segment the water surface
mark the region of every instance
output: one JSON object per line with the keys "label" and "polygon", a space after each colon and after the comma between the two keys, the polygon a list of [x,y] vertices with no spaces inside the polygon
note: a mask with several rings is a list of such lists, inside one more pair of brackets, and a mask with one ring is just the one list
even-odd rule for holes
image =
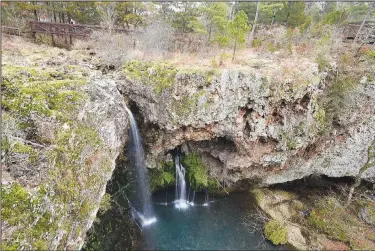
{"label": "water surface", "polygon": [[[232,250],[277,249],[276,246],[264,241],[261,233],[251,233],[244,223],[244,218],[254,211],[250,200],[246,193],[236,193],[224,198],[210,198],[211,201],[208,206],[202,206],[205,199],[203,194],[197,194],[196,199],[196,206],[184,210],[175,208],[171,201],[175,198],[170,198],[168,205],[159,205],[166,202],[166,193],[157,193],[153,198],[155,205],[155,214],[157,218],[157,222],[143,231],[145,237],[144,248],[153,248],[166,250]],[[172,191],[168,194],[172,197]]]}

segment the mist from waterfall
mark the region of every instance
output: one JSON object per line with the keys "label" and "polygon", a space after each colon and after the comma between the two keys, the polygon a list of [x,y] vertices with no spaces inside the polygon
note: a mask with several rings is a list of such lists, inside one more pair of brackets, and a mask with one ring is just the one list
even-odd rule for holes
{"label": "mist from waterfall", "polygon": [[144,152],[141,139],[137,125],[133,115],[131,111],[127,107],[126,109],[129,115],[130,120],[131,132],[131,148],[132,154],[129,156],[135,170],[136,180],[136,198],[133,198],[132,205],[131,203],[133,217],[140,223],[142,227],[149,225],[157,221],[154,214],[150,189],[147,170],[146,166],[144,162]]}

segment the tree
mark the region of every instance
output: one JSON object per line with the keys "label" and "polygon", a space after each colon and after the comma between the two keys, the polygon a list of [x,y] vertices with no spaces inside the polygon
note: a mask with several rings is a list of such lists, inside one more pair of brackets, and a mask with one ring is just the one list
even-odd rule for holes
{"label": "tree", "polygon": [[375,1],[374,1],[368,11],[364,19],[363,20],[359,29],[357,32],[355,39],[354,38],[353,42],[354,44],[357,40],[362,30],[365,23],[374,9],[375,7]]}
{"label": "tree", "polygon": [[177,2],[172,6],[175,10],[172,14],[171,21],[172,27],[176,29],[179,32],[185,33],[194,32],[204,33],[205,31],[204,27],[198,18],[200,17],[200,10],[197,8],[196,3],[192,2]]}
{"label": "tree", "polygon": [[283,2],[283,7],[280,14],[279,18],[277,19],[276,20],[287,25],[288,26],[292,27],[296,27],[301,25],[305,23],[308,19],[308,18],[305,13],[305,10],[306,6],[305,2],[294,2],[288,1],[290,2]]}
{"label": "tree", "polygon": [[367,161],[364,166],[361,167],[357,175],[356,176],[355,181],[351,187],[349,192],[347,202],[347,206],[350,204],[353,196],[353,194],[356,188],[360,185],[363,173],[370,168],[371,168],[375,167],[375,140],[373,140],[371,145],[368,147],[367,154],[368,154]]}
{"label": "tree", "polygon": [[147,13],[147,9],[145,3],[139,2],[119,2],[121,3],[117,3],[115,9],[116,9],[117,23],[117,24],[121,25],[125,25],[128,29],[132,28],[136,28],[140,26],[145,24],[145,17]]}
{"label": "tree", "polygon": [[250,34],[249,43],[251,44],[253,40],[254,36],[254,34],[258,18],[259,14],[259,11],[260,1],[258,0],[257,5],[255,17],[254,22],[252,26],[251,32]]}
{"label": "tree", "polygon": [[216,37],[216,33],[220,31],[227,24],[228,20],[227,18],[228,6],[226,3],[216,2],[212,3],[205,3],[201,8],[201,12],[202,12],[205,23],[207,33],[208,37],[207,41],[211,41],[212,37]]}
{"label": "tree", "polygon": [[117,18],[116,13],[117,15],[115,8],[115,3],[113,2],[98,2],[97,5],[98,8],[100,13],[101,18],[101,22],[100,23],[103,28],[108,30],[110,34],[114,27],[116,18]]}
{"label": "tree", "polygon": [[227,32],[224,32],[221,38],[221,44],[228,44],[232,46],[233,46],[233,50],[232,61],[234,61],[237,47],[242,46],[245,44],[245,36],[247,32],[249,32],[250,28],[248,24],[248,20],[247,16],[244,11],[240,11],[236,14],[235,18],[226,25],[227,29]]}
{"label": "tree", "polygon": [[271,17],[270,25],[272,26],[275,20],[277,15],[280,11],[282,9],[283,5],[282,3],[273,2],[270,2],[266,3],[262,3],[260,7],[260,15],[263,16],[264,16],[264,22],[270,23],[269,22],[269,17]]}

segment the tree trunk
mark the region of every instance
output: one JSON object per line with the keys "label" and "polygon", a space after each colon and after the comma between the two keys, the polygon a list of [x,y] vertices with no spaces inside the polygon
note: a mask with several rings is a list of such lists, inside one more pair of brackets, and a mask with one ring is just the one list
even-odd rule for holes
{"label": "tree trunk", "polygon": [[233,5],[230,11],[230,13],[229,20],[233,20],[235,15],[235,7],[237,3],[236,2],[235,0],[233,4]]}
{"label": "tree trunk", "polygon": [[212,24],[210,24],[208,32],[208,43],[211,39],[212,27]]}
{"label": "tree trunk", "polygon": [[233,46],[233,50],[232,63],[235,59],[235,55],[236,51],[237,40],[235,40],[234,47]]}
{"label": "tree trunk", "polygon": [[253,26],[250,34],[249,40],[249,44],[251,45],[254,38],[254,34],[258,18],[259,12],[260,1],[258,0],[257,4],[256,13]]}
{"label": "tree trunk", "polygon": [[360,185],[361,181],[362,174],[367,170],[375,166],[375,139],[374,139],[369,147],[368,146],[367,153],[367,160],[365,164],[360,169],[357,175],[356,176],[354,184],[350,187],[350,191],[349,192],[347,201],[346,206],[348,206],[351,202],[353,195],[355,189]]}
{"label": "tree trunk", "polygon": [[362,30],[364,25],[371,13],[375,7],[375,0],[374,1],[372,4],[365,17],[363,20],[363,21],[358,31],[357,32],[355,39],[354,38],[353,43],[357,43],[356,42]]}
{"label": "tree trunk", "polygon": [[274,23],[275,15],[276,14],[274,10],[273,14],[270,26],[271,29],[273,24]]}
{"label": "tree trunk", "polygon": [[35,2],[33,3],[34,7],[34,11],[33,9],[35,21],[38,21],[37,9],[36,4]]}
{"label": "tree trunk", "polygon": [[360,171],[357,175],[355,179],[355,180],[354,184],[350,187],[350,189],[346,205],[347,207],[350,204],[353,196],[353,194],[356,188],[360,185],[361,181],[361,177],[363,172],[361,172],[361,169]]}

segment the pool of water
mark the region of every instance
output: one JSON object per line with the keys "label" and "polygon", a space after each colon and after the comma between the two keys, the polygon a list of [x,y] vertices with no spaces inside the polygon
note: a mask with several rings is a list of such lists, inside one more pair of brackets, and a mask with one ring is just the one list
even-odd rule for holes
{"label": "pool of water", "polygon": [[256,249],[271,250],[275,250],[279,248],[264,240],[260,232],[251,233],[245,223],[245,219],[250,220],[249,216],[254,210],[250,199],[246,193],[235,193],[223,198],[210,198],[207,206],[203,206],[205,199],[205,194],[197,194],[195,202],[195,206],[191,206],[186,209],[176,209],[172,201],[167,201],[168,205],[162,205],[166,202],[165,193],[158,193],[153,196],[153,200],[155,204],[155,213],[157,218],[157,222],[143,230],[144,239],[143,244],[143,249],[194,250],[252,250]]}

